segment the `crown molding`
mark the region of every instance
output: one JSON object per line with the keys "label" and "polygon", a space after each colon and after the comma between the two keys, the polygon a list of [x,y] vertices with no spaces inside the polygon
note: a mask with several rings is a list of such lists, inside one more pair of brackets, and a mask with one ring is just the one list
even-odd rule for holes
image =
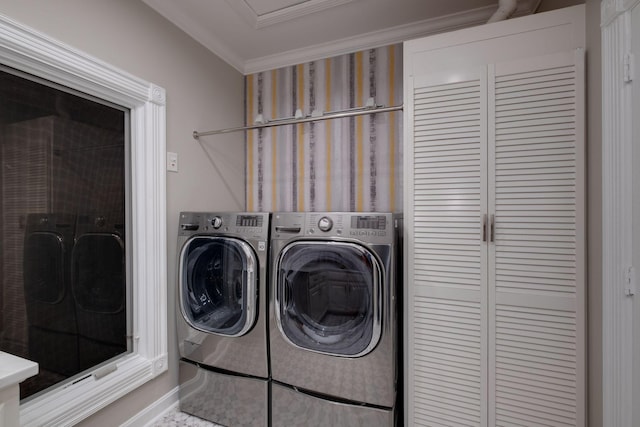
{"label": "crown molding", "polygon": [[609,25],[620,15],[630,10],[636,6],[640,1],[640,0],[603,0],[600,5],[601,11],[601,27],[605,27]]}
{"label": "crown molding", "polygon": [[[471,10],[429,19],[350,37],[338,40],[304,47],[266,56],[245,59],[235,53],[226,43],[215,37],[192,18],[188,17],[180,7],[180,2],[149,0],[141,0],[179,28],[244,75],[312,61],[325,58],[402,42],[408,40],[485,23],[496,10],[497,4]],[[224,1],[251,26],[262,25],[257,22],[257,15],[244,1],[232,0]],[[312,9],[319,7],[326,8],[341,5],[353,0],[312,0],[308,6],[300,5],[302,9],[306,9],[305,14],[316,12],[323,9]],[[513,16],[521,16],[534,13],[542,0],[518,0],[518,7]],[[264,15],[266,23],[272,18],[281,19],[268,16],[296,8],[295,13],[300,13],[297,5],[292,7]],[[294,19],[290,16],[285,19]]]}
{"label": "crown molding", "polygon": [[[409,24],[389,28],[338,40],[297,49],[282,53],[246,60],[242,69],[243,74],[247,75],[259,72],[312,61],[362,50],[398,43],[417,38],[473,26],[483,24],[493,15],[497,6],[488,6],[471,10],[424,20]],[[534,14],[539,5],[541,0],[519,0],[517,9],[513,17]]]}
{"label": "crown molding", "polygon": [[472,10],[385,29],[338,40],[297,49],[282,53],[246,60],[242,71],[245,75],[302,63],[353,52],[401,42],[411,39],[447,31],[458,29],[483,23],[495,12],[495,6],[489,6]]}
{"label": "crown molding", "polygon": [[147,0],[141,0],[147,5],[184,32],[237,70],[243,73],[244,65],[244,60],[230,49],[228,45],[210,34],[206,28],[202,28],[201,25],[186,15],[181,7],[180,2],[170,2]]}

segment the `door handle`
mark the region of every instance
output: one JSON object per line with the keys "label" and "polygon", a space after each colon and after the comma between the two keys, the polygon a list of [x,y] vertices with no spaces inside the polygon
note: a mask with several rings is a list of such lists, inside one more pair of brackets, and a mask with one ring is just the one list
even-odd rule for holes
{"label": "door handle", "polygon": [[198,230],[199,226],[199,224],[186,223],[182,223],[184,224],[181,224],[181,229],[187,231],[191,231]]}
{"label": "door handle", "polygon": [[301,227],[290,227],[280,226],[276,226],[275,229],[276,232],[283,233],[298,233],[301,231]]}
{"label": "door handle", "polygon": [[482,218],[482,241],[485,242],[487,241],[487,214],[484,214]]}

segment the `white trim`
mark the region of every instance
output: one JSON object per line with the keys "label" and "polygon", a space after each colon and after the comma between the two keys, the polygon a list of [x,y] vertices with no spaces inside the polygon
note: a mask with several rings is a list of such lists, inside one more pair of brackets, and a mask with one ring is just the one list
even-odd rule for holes
{"label": "white trim", "polygon": [[[269,70],[303,63],[349,53],[388,45],[435,34],[442,33],[485,23],[494,14],[496,6],[487,6],[471,10],[393,27],[325,43],[319,44],[272,55],[245,60],[242,72],[246,75]],[[518,9],[513,16],[521,16],[534,13],[539,1],[520,0],[518,5]]]}
{"label": "white trim", "polygon": [[254,29],[260,29],[318,12],[334,7],[355,1],[356,0],[310,0],[288,7],[259,15],[247,4],[245,0],[240,1],[236,0],[225,0],[227,4],[248,22]]}
{"label": "white trim", "polygon": [[169,413],[175,410],[178,410],[179,404],[179,395],[180,387],[175,387],[175,388],[150,405],[145,408],[133,417],[121,425],[120,427],[139,427],[152,426],[163,418]]}
{"label": "white trim", "polygon": [[621,14],[631,10],[634,6],[640,2],[640,0],[601,0],[601,26],[605,27],[611,24],[613,20]]}
{"label": "white trim", "polygon": [[[258,17],[254,10],[243,0],[240,1],[236,0],[224,0],[227,4],[230,7],[240,16],[253,28],[257,28],[257,21]],[[144,0],[142,1],[148,1]]]}
{"label": "white trim", "polygon": [[[178,2],[142,0],[216,55],[245,75],[303,63],[362,50],[374,48],[425,36],[483,24],[493,15],[497,6],[493,5],[429,19],[350,37],[266,56],[245,59],[233,52],[228,44],[214,36],[208,29],[204,28],[186,14]],[[224,0],[250,25],[254,25],[255,13],[242,5],[238,0]],[[540,0],[518,0],[518,8],[513,16],[520,16],[534,13]]]}
{"label": "white trim", "polygon": [[333,7],[338,6],[354,1],[355,0],[309,0],[309,1],[286,8],[268,13],[257,17],[256,29],[264,28],[283,22],[305,16],[306,15],[322,11]]}
{"label": "white trim", "polygon": [[132,353],[116,360],[114,372],[99,379],[93,376],[40,396],[20,406],[22,426],[71,425],[82,420],[167,370],[166,219],[165,143],[165,91],[160,87],[140,79],[12,20],[0,14],[0,61],[4,64],[131,109],[132,185],[132,271],[134,343]]}
{"label": "white trim", "polygon": [[141,0],[151,8],[160,14],[191,37],[237,70],[242,73],[244,66],[244,60],[238,55],[232,51],[228,44],[216,37],[205,27],[203,27],[185,13],[184,9],[179,1],[171,1],[171,2],[147,0]]}
{"label": "white trim", "polygon": [[481,24],[485,22],[495,11],[495,6],[488,6],[467,11],[393,27],[325,43],[319,44],[272,55],[246,60],[243,71],[245,75],[282,67],[304,63],[329,57],[406,41],[412,39],[429,35]]}
{"label": "white trim", "polygon": [[633,122],[632,99],[632,85],[625,83],[623,77],[624,59],[630,48],[630,12],[619,13],[611,19],[604,12],[621,12],[622,3],[602,2],[602,17],[604,24],[602,28],[602,197],[602,236],[603,240],[602,279],[602,318],[603,376],[602,380],[603,414],[603,426],[631,426],[633,410],[632,403],[632,379],[633,365],[631,344],[633,340],[632,325],[632,299],[625,296],[625,278],[626,268],[632,265],[632,166],[632,128]]}

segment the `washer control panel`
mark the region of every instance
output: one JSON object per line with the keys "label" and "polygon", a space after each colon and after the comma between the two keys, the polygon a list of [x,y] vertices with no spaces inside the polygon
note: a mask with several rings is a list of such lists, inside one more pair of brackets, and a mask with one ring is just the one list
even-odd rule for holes
{"label": "washer control panel", "polygon": [[219,212],[214,213],[202,212],[183,212],[180,214],[179,229],[179,235],[186,236],[197,234],[215,233],[227,235],[235,235],[242,236],[249,239],[254,238],[264,242],[268,241],[269,229],[269,213]]}

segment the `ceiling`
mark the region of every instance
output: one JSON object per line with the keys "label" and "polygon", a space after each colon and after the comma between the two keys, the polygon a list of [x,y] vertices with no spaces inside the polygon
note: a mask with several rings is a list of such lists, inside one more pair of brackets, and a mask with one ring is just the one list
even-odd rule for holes
{"label": "ceiling", "polygon": [[[242,0],[142,0],[148,5],[224,60],[244,74],[248,74],[394,43],[431,34],[484,23],[497,9],[499,0]],[[534,13],[541,0],[518,0],[518,7],[514,16]]]}

